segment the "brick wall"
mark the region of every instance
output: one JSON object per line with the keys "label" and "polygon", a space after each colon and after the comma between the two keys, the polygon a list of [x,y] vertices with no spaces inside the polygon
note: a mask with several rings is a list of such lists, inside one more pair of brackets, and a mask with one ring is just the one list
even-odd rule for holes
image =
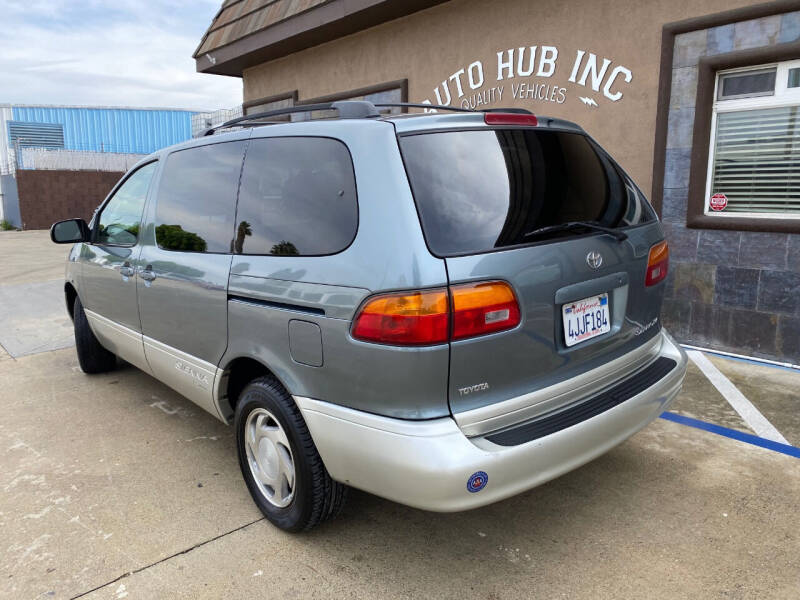
{"label": "brick wall", "polygon": [[800,364],[800,234],[699,229],[686,227],[690,164],[699,60],[705,56],[715,56],[739,50],[765,47],[800,40],[800,11],[679,34],[675,39],[662,210],[664,228],[670,244],[671,263],[662,318],[666,327],[681,341],[736,352]]}
{"label": "brick wall", "polygon": [[45,170],[18,170],[16,174],[20,214],[24,229],[48,229],[55,221],[79,217],[89,220],[96,208],[122,176],[122,172]]}

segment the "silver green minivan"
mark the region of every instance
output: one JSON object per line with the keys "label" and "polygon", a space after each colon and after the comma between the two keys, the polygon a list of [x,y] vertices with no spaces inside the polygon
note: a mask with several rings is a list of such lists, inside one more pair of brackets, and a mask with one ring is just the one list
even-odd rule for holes
{"label": "silver green minivan", "polygon": [[[53,242],[74,244],[67,263],[65,297],[74,322],[78,358],[84,373],[111,371],[120,358],[151,374],[235,429],[241,472],[256,504],[273,524],[290,531],[306,530],[340,511],[349,485],[404,504],[433,511],[456,511],[482,506],[527,490],[594,459],[644,427],[667,408],[682,387],[687,355],[662,328],[659,318],[668,266],[668,250],[658,218],[638,187],[600,146],[576,124],[513,110],[387,115],[368,102],[338,102],[246,116],[223,125],[196,140],[160,151],[139,162],[115,187],[88,223],[80,219],[58,222],[50,229]],[[334,117],[294,120],[310,114]]]}

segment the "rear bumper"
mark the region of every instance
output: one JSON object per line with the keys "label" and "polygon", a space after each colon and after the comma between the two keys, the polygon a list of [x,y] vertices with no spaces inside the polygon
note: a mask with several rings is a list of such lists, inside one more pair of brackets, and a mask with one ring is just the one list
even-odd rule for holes
{"label": "rear bumper", "polygon": [[[677,365],[661,379],[640,393],[598,415],[544,437],[515,446],[500,446],[483,437],[467,438],[453,419],[448,417],[427,421],[408,421],[378,416],[307,398],[295,397],[326,467],[335,480],[395,501],[422,509],[445,512],[464,510],[490,504],[532,488],[580,466],[606,452],[640,430],[668,408],[681,389],[686,370],[687,354],[663,331],[659,356],[673,359]],[[478,492],[468,492],[467,483],[471,476],[480,470],[488,475],[488,483]]]}

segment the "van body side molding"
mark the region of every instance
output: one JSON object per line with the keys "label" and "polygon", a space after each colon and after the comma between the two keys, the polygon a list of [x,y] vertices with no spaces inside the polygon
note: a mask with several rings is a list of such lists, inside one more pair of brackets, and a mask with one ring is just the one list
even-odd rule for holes
{"label": "van body side molding", "polygon": [[142,336],[146,355],[155,377],[211,414],[227,424],[226,418],[219,411],[215,395],[216,386],[215,382],[222,376],[222,371],[212,364],[146,336]]}

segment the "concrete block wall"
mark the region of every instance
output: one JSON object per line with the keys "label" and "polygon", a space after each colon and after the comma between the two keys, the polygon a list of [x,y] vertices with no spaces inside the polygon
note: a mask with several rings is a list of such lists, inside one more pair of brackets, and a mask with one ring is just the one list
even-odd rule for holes
{"label": "concrete block wall", "polygon": [[671,272],[668,280],[663,315],[664,325],[683,342],[800,364],[800,234],[691,229],[686,227],[689,174],[699,63],[700,57],[800,40],[800,12],[792,12],[677,35],[675,39],[662,210],[662,218],[671,249]]}
{"label": "concrete block wall", "polygon": [[32,170],[18,170],[16,174],[21,222],[24,229],[48,229],[53,222],[64,219],[80,217],[89,220],[95,210],[122,176],[123,172],[91,171]]}

